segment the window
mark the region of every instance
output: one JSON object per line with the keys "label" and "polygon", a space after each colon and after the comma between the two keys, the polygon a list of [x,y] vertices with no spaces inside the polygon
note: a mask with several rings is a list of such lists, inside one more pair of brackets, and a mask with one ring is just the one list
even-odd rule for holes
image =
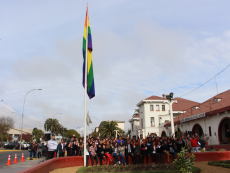
{"label": "window", "polygon": [[143,129],[143,119],[141,119],[141,125]]}
{"label": "window", "polygon": [[165,111],[165,105],[162,105],[162,111]]}
{"label": "window", "polygon": [[152,105],[150,105],[150,111],[154,111],[154,106]]}
{"label": "window", "polygon": [[169,120],[165,120],[165,122],[169,122]]}
{"label": "window", "polygon": [[159,105],[156,105],[156,111],[160,111],[160,109]]}
{"label": "window", "polygon": [[151,117],[151,126],[155,126],[154,117]]}
{"label": "window", "polygon": [[211,130],[211,126],[209,126],[209,136],[212,136]]}
{"label": "window", "polygon": [[134,131],[133,128],[133,122],[132,125],[132,131]]}

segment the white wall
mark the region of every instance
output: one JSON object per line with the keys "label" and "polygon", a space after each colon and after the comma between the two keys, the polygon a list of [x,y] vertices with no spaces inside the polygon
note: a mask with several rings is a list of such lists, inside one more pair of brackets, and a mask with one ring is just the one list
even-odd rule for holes
{"label": "white wall", "polygon": [[[184,124],[179,124],[178,127],[179,127],[181,131],[192,131],[193,126],[198,123],[202,128],[203,129],[203,133],[207,135],[207,137],[209,137],[208,143],[211,145],[217,145],[219,144],[218,129],[219,125],[221,120],[226,117],[230,117],[230,113],[228,111],[227,113],[223,113],[219,115],[215,115],[208,117],[203,118],[201,119],[195,120],[188,122],[182,123]],[[209,136],[209,126],[211,126],[211,128],[212,136]]]}

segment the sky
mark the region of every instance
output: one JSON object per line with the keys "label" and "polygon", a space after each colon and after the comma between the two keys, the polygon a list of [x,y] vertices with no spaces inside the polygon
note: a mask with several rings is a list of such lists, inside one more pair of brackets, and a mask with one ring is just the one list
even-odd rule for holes
{"label": "sky", "polygon": [[[229,8],[230,2],[226,1],[198,0],[191,1],[177,0],[160,1],[150,0],[137,1],[125,0],[99,0],[95,1],[89,0],[89,17],[91,28],[93,48],[93,65],[96,97],[87,101],[87,108],[93,123],[88,127],[88,132],[99,126],[101,121],[112,120],[125,121],[125,130],[132,128],[128,122],[134,112],[137,103],[146,98],[153,95],[159,96],[173,92],[175,97],[180,97],[199,102],[203,102],[218,93],[229,90],[230,82],[230,67],[216,77],[217,87],[214,79],[199,89],[187,95],[184,95],[203,84],[230,64],[230,13]],[[6,1],[0,0],[0,109],[0,116],[11,116],[15,121],[14,128],[21,127],[21,118],[25,96],[31,89],[43,89],[31,91],[26,97],[23,124],[23,128],[36,128],[43,129],[46,118],[57,118],[61,124],[70,129],[83,130],[84,118],[84,90],[82,86],[82,67],[83,63],[82,48],[83,32],[87,1],[57,0],[44,1],[16,0]]]}

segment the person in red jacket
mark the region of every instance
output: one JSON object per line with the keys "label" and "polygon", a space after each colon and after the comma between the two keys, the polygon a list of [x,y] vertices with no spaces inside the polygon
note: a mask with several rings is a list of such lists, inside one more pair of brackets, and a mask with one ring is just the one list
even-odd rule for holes
{"label": "person in red jacket", "polygon": [[192,139],[190,139],[190,141],[192,148],[193,152],[198,152],[198,147],[197,142],[198,144],[198,138],[195,138],[194,134],[193,136],[192,134]]}

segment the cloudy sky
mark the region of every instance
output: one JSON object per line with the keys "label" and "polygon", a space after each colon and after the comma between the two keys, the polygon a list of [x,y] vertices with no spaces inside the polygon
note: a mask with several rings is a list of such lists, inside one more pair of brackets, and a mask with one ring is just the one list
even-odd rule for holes
{"label": "cloudy sky", "polygon": [[[119,120],[126,121],[126,131],[130,126],[128,121],[131,117],[138,102],[143,99],[152,95],[160,96],[174,91],[175,97],[180,97],[204,83],[230,64],[230,14],[229,10],[230,2],[226,1],[207,1],[203,0],[185,1],[133,1],[121,0],[111,1],[89,0],[89,15],[91,27],[93,44],[93,54],[94,76],[96,92],[96,97],[88,101],[88,108],[93,123],[88,129],[92,129],[104,120]],[[13,0],[11,1],[0,1],[0,107],[0,116],[12,116],[15,120],[15,128],[20,127],[20,116],[23,110],[23,101],[26,93],[31,90],[41,88],[43,91],[34,91],[29,93],[26,98],[24,124],[24,128],[43,128],[44,122],[47,118],[52,118],[55,113],[62,113],[54,116],[67,128],[83,127],[84,107],[84,90],[82,86],[82,44],[85,14],[87,1],[55,0],[45,1]],[[202,102],[216,94],[215,80],[213,80],[194,92],[183,97],[184,98]],[[228,91],[230,84],[230,68],[227,68],[224,72],[217,76],[218,92]]]}

